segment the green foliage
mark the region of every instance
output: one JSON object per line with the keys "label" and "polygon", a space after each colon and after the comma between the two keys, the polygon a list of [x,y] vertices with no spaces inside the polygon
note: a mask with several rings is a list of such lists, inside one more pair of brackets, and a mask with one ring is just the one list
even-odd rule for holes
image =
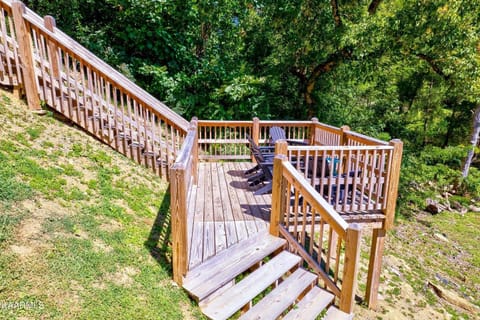
{"label": "green foliage", "polygon": [[461,165],[468,151],[469,147],[460,146],[444,148],[441,148],[433,146],[427,146],[422,152],[419,157],[421,162],[425,163],[426,165],[431,166],[438,164],[442,164],[458,170],[461,169]]}
{"label": "green foliage", "polygon": [[59,26],[187,118],[194,116],[206,119],[248,119],[253,117],[303,120],[312,116],[333,125],[349,125],[357,131],[377,136],[386,136],[404,139],[407,149],[416,150],[430,144],[441,147],[465,142],[470,128],[471,111],[479,101],[480,92],[478,47],[479,29],[479,2],[436,0],[421,4],[417,1],[382,1],[375,12],[368,12],[369,1],[346,2],[338,1],[338,17],[334,17],[330,1],[283,1],[281,5],[272,0],[234,2],[230,1],[187,1],[179,2],[136,0],[95,0],[55,1],[32,0],[25,3],[40,13],[55,15]]}
{"label": "green foliage", "polygon": [[468,203],[470,199],[476,199],[480,198],[480,170],[473,167],[468,177],[464,179],[461,174],[461,166],[463,158],[465,157],[467,148],[462,146],[442,148],[434,147],[430,146],[418,154],[406,154],[403,158],[399,193],[400,213],[406,216],[411,216],[417,210],[422,210],[425,206],[425,198],[434,198],[444,192],[448,192],[459,197],[461,202]]}
{"label": "green foliage", "polygon": [[[5,241],[8,240],[11,235],[12,232],[14,227],[22,220],[22,215],[20,214],[10,215],[12,214],[2,214],[0,217],[0,244]],[[2,209],[2,205],[0,202],[0,209]],[[1,281],[1,276],[0,279]]]}
{"label": "green foliage", "polygon": [[1,207],[1,202],[7,202],[18,201],[30,198],[33,194],[32,188],[28,185],[20,181],[16,177],[15,172],[13,168],[9,166],[5,166],[6,163],[1,160],[4,158],[0,152],[0,161],[2,161],[4,165],[0,169],[0,209]]}
{"label": "green foliage", "polygon": [[34,126],[36,127],[27,128],[26,131],[29,135],[31,140],[34,140],[38,138],[45,129],[45,127],[41,126]]}

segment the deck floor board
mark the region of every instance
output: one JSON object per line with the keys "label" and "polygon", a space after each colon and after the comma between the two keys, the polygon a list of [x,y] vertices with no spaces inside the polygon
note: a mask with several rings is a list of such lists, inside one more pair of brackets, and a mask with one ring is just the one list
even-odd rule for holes
{"label": "deck floor board", "polygon": [[252,165],[251,163],[233,162],[200,162],[198,166],[198,182],[191,194],[191,201],[195,200],[195,205],[191,206],[192,211],[187,214],[194,218],[189,230],[189,268],[193,267],[232,245],[250,237],[267,228],[268,223],[271,199],[270,195],[254,196],[251,187],[248,186],[247,179],[243,173],[247,169]]}

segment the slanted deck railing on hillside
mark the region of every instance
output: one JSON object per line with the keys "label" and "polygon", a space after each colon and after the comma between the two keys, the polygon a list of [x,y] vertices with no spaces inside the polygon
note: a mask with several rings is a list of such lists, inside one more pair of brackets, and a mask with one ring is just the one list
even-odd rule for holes
{"label": "slanted deck railing on hillside", "polygon": [[188,125],[187,121],[55,27],[55,21],[50,17],[42,18],[24,6],[21,2],[2,0],[0,4],[0,77],[3,84],[24,88],[30,109],[39,109],[43,102],[118,151],[140,163],[152,168],[158,174],[165,177],[168,173],[168,168],[174,161],[185,136]]}
{"label": "slanted deck railing on hillside", "polygon": [[[287,240],[291,251],[301,256],[308,265],[318,276],[324,287],[335,294],[339,300],[339,308],[346,313],[351,313],[353,309],[357,279],[357,272],[359,260],[361,231],[360,227],[355,224],[349,224],[333,209],[288,160],[285,156],[279,155],[275,157],[270,230],[270,234],[277,236],[281,235]],[[318,229],[316,224],[311,221],[318,221]]]}

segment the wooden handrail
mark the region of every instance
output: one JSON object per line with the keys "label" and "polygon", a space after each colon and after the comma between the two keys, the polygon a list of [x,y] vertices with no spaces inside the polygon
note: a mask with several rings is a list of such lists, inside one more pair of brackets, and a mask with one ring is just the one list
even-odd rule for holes
{"label": "wooden handrail", "polygon": [[346,131],[345,134],[346,138],[345,145],[355,145],[359,146],[361,145],[365,145],[376,146],[374,145],[383,146],[388,146],[390,142],[388,142],[371,137],[356,132],[350,131]]}
{"label": "wooden handrail", "polygon": [[188,129],[188,122],[179,115],[58,29],[52,17],[42,18],[26,7],[20,1],[0,0],[1,15],[0,20],[0,54],[7,63],[4,72],[3,84],[18,86],[24,89],[30,109],[39,109],[43,103],[55,110],[119,152],[152,169],[159,175],[168,179],[169,167],[174,161]]}
{"label": "wooden handrail", "polygon": [[[357,280],[360,250],[361,229],[359,225],[353,224],[349,225],[323,198],[298,171],[288,160],[286,156],[280,154],[275,156],[272,186],[272,207],[270,225],[270,234],[277,236],[282,235],[287,241],[291,250],[300,255],[309,266],[318,276],[325,286],[339,298],[339,308],[346,313],[351,313],[353,309]],[[314,220],[318,215],[321,223],[319,231],[314,228],[314,223],[306,223],[308,215]],[[340,277],[341,264],[343,264],[343,273]],[[342,244],[345,248],[345,254],[341,252]],[[281,149],[281,143],[277,143],[277,149]],[[324,239],[325,232],[328,236],[328,240]],[[339,286],[341,276],[341,288]]]}
{"label": "wooden handrail", "polygon": [[[67,51],[72,55],[83,61],[86,65],[101,73],[104,77],[108,79],[114,84],[122,89],[131,93],[133,97],[148,104],[153,110],[163,115],[171,120],[173,124],[186,131],[188,128],[188,121],[174,112],[164,104],[151,95],[115,69],[106,63],[101,59],[57,28],[53,26],[52,31],[44,25],[44,20],[32,10],[26,7],[25,10],[24,19],[30,23],[36,28],[50,41],[56,46],[62,48]],[[10,0],[1,0],[9,4]]]}

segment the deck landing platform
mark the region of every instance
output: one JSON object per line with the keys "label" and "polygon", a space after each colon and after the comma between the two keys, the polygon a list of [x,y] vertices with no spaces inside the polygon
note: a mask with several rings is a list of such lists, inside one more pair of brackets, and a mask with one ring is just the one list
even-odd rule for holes
{"label": "deck landing platform", "polygon": [[252,191],[258,187],[249,187],[244,171],[255,165],[249,162],[199,162],[198,167],[198,182],[191,191],[189,202],[188,222],[189,256],[189,268],[192,268],[223,250],[268,228],[271,203],[271,195],[254,195]]}

